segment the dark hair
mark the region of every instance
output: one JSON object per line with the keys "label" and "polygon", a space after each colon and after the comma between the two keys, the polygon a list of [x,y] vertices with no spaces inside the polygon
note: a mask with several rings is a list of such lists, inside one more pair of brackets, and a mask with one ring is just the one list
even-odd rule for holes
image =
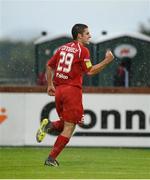
{"label": "dark hair", "polygon": [[84,24],[75,24],[72,28],[72,36],[74,40],[76,40],[78,35],[79,34],[83,34],[83,33],[86,28],[88,28],[88,26]]}

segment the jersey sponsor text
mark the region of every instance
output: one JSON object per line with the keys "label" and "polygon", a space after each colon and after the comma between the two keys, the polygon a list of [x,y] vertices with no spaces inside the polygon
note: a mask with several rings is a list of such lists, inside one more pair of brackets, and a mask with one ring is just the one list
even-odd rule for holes
{"label": "jersey sponsor text", "polygon": [[68,79],[68,76],[65,75],[61,73],[56,73],[56,77],[63,79]]}

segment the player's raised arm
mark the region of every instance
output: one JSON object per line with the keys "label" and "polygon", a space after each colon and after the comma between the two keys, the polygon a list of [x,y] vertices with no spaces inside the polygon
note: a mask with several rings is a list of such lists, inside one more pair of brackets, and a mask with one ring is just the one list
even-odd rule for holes
{"label": "player's raised arm", "polygon": [[94,75],[102,71],[107,65],[113,61],[114,57],[111,51],[109,50],[108,50],[105,55],[105,56],[104,60],[97,64],[92,66],[92,67],[87,74],[90,75]]}

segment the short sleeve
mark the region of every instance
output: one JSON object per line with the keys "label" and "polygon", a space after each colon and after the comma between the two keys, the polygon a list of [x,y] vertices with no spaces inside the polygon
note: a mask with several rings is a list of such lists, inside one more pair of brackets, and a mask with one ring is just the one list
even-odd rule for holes
{"label": "short sleeve", "polygon": [[57,61],[58,57],[58,51],[48,60],[47,65],[54,69],[56,68]]}
{"label": "short sleeve", "polygon": [[81,55],[81,64],[83,72],[87,73],[90,69],[91,69],[92,65],[90,58],[90,54],[88,49],[84,47],[82,50]]}

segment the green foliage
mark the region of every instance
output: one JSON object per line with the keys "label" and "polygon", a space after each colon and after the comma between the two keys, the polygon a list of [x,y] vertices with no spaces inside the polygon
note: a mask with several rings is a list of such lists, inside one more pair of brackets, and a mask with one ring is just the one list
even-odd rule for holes
{"label": "green foliage", "polygon": [[142,23],[143,24],[140,24],[139,30],[142,34],[146,34],[144,35],[150,36],[150,20],[147,22],[149,23],[147,27],[146,25]]}
{"label": "green foliage", "polygon": [[5,148],[0,148],[0,179],[25,179],[62,179],[122,179],[150,179],[150,149],[143,149],[109,148],[66,148],[59,157],[58,160],[60,163],[60,167],[57,168],[45,166],[43,164],[45,159],[49,153],[49,148],[30,148],[26,147],[14,148],[7,148],[3,147]]}
{"label": "green foliage", "polygon": [[35,73],[34,72],[34,48],[34,44],[31,42],[26,43],[24,42],[13,42],[9,41],[5,40],[7,41],[0,41],[0,80],[2,83],[2,79],[5,83],[11,83],[15,78],[17,84],[21,83],[21,80],[24,79],[26,83],[27,83],[31,84],[34,80]]}

